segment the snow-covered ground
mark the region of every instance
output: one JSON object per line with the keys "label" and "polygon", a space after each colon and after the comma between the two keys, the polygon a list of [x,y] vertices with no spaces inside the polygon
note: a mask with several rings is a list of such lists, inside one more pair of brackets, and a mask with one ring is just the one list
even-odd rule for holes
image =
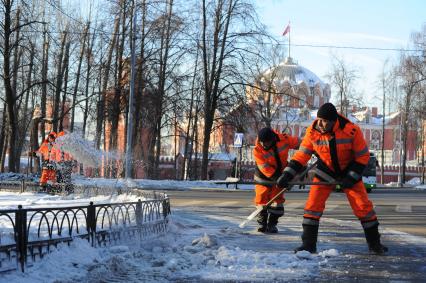
{"label": "snow-covered ground", "polygon": [[[0,282],[108,282],[117,280],[121,282],[169,281],[206,280],[235,280],[239,281],[264,280],[280,278],[297,279],[315,275],[319,266],[327,264],[328,258],[337,255],[339,251],[332,249],[326,250],[315,256],[303,252],[296,255],[290,252],[284,253],[279,249],[275,252],[257,251],[247,248],[240,248],[238,243],[243,239],[249,238],[253,245],[261,247],[264,239],[252,231],[245,231],[238,228],[238,219],[231,220],[236,224],[224,228],[213,220],[205,224],[205,218],[198,218],[188,211],[175,209],[170,219],[169,230],[166,234],[152,237],[141,242],[131,241],[120,245],[94,249],[87,241],[78,239],[69,246],[63,245],[27,269],[25,273],[15,272],[6,275],[0,274]],[[5,208],[16,208],[18,204],[30,207],[66,206],[87,204],[91,201],[98,203],[125,201],[136,201],[138,197],[130,195],[110,196],[101,196],[89,198],[81,198],[77,196],[54,196],[45,194],[0,192],[0,207]],[[0,229],[8,229],[6,222],[0,222]],[[111,182],[106,180],[97,180],[102,183]],[[158,182],[159,188],[166,185]],[[149,186],[153,186],[153,181],[149,181]]]}
{"label": "snow-covered ground", "polygon": [[[25,273],[15,272],[0,275],[0,282],[205,282],[258,282],[309,281],[326,278],[324,274],[332,273],[335,278],[355,271],[364,272],[380,278],[392,277],[392,273],[383,268],[373,259],[360,264],[365,253],[366,245],[356,221],[341,221],[323,218],[320,234],[320,253],[315,255],[305,252],[293,253],[292,249],[300,243],[301,225],[301,218],[287,214],[279,225],[285,229],[280,234],[266,235],[256,233],[254,223],[243,229],[238,227],[242,217],[233,215],[232,211],[211,211],[212,208],[195,210],[172,207],[168,232],[142,241],[131,240],[109,247],[93,248],[87,241],[77,239],[69,246],[63,245],[27,269]],[[26,193],[20,194],[0,192],[0,207],[5,208],[16,208],[18,204],[28,207],[39,207],[81,205],[96,202],[136,201],[137,197],[132,195],[102,196],[87,198],[76,196],[54,196],[43,194]],[[210,182],[191,182],[139,180],[74,179],[77,184],[95,184],[99,186],[138,186],[153,189],[195,189],[202,188],[223,189],[225,185],[217,185]],[[426,264],[420,260],[426,255],[426,239],[388,229],[383,231],[385,241],[401,243],[395,249],[409,248],[420,258],[411,257],[411,264],[417,264],[426,271]],[[335,234],[342,230],[349,234],[353,234],[351,241],[345,242]],[[393,266],[399,270],[401,258],[396,257],[387,257],[394,261]],[[252,190],[254,186],[241,184],[240,189]],[[353,250],[365,251],[354,255]],[[0,230],[9,227],[2,227],[0,221]],[[426,189],[419,185],[418,189]]]}

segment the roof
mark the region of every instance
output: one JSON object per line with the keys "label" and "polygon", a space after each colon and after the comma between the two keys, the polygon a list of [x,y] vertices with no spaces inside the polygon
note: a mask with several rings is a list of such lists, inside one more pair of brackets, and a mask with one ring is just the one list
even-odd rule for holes
{"label": "roof", "polygon": [[322,89],[327,85],[316,75],[308,69],[302,66],[295,63],[291,57],[287,57],[285,61],[279,64],[278,66],[271,68],[264,72],[265,77],[266,76],[273,73],[277,84],[282,84],[287,81],[292,85],[299,85],[304,82],[308,87],[314,87],[318,84]]}

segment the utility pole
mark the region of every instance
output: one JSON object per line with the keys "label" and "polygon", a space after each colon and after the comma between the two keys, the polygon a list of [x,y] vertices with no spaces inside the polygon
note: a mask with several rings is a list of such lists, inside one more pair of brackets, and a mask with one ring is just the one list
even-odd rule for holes
{"label": "utility pole", "polygon": [[125,166],[125,179],[131,178],[132,174],[131,175],[132,165],[132,148],[133,126],[133,120],[134,104],[133,106],[135,87],[135,60],[136,28],[136,23],[137,19],[136,6],[135,0],[133,0],[133,26],[131,34],[132,38],[131,43],[131,73],[130,88],[129,99],[127,131],[127,136]]}
{"label": "utility pole", "polygon": [[[399,162],[398,181],[398,187],[403,187],[404,180],[402,180],[402,157],[403,153],[402,138],[402,110],[400,110],[399,116],[399,147],[400,145],[399,152]],[[402,109],[402,108],[403,107],[399,108]]]}

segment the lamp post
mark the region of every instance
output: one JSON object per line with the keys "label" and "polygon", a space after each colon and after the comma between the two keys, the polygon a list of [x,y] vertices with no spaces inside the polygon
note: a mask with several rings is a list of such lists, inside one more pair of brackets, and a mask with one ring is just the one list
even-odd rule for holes
{"label": "lamp post", "polygon": [[129,99],[127,131],[126,136],[127,134],[126,141],[127,139],[126,146],[125,169],[125,179],[131,178],[132,160],[132,149],[133,127],[133,113],[134,109],[133,104],[135,88],[135,54],[136,32],[136,22],[137,18],[136,9],[136,5],[135,0],[133,0],[133,26],[131,36],[132,34],[131,55],[131,73],[130,88]]}

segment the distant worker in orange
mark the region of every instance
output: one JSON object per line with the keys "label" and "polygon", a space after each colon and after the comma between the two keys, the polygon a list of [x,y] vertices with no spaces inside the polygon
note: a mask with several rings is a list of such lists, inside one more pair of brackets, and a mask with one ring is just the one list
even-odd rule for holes
{"label": "distant worker in orange", "polygon": [[[369,161],[369,150],[360,128],[346,118],[338,114],[334,104],[326,103],[318,109],[317,118],[307,130],[300,147],[293,157],[277,182],[279,187],[284,188],[307,163],[314,153],[318,158],[317,169],[341,182],[344,191],[355,215],[361,222],[370,251],[376,254],[383,254],[389,250],[381,244],[378,228],[379,224],[372,202],[368,198],[367,192],[362,181],[362,173]],[[304,250],[315,254],[320,219],[325,208],[325,204],[335,185],[312,185],[305,206],[303,224],[302,245],[295,250],[295,252]],[[317,173],[314,178],[313,182],[327,181]]]}
{"label": "distant worker in orange", "polygon": [[[255,180],[276,181],[281,174],[287,163],[289,149],[296,149],[300,142],[299,138],[284,134],[279,134],[269,127],[265,127],[259,131],[253,154],[256,163]],[[267,186],[263,185],[255,185],[255,202],[256,206],[263,206],[263,210],[257,215],[258,228],[258,232],[278,233],[277,225],[279,218],[284,215],[284,204],[285,201],[283,193],[278,197],[270,207],[266,208],[266,204],[281,191],[276,185]]]}
{"label": "distant worker in orange", "polygon": [[49,183],[56,183],[56,161],[59,156],[60,152],[55,146],[56,132],[50,132],[38,150],[42,157],[42,173],[40,179],[40,185],[43,189],[47,189]]}

